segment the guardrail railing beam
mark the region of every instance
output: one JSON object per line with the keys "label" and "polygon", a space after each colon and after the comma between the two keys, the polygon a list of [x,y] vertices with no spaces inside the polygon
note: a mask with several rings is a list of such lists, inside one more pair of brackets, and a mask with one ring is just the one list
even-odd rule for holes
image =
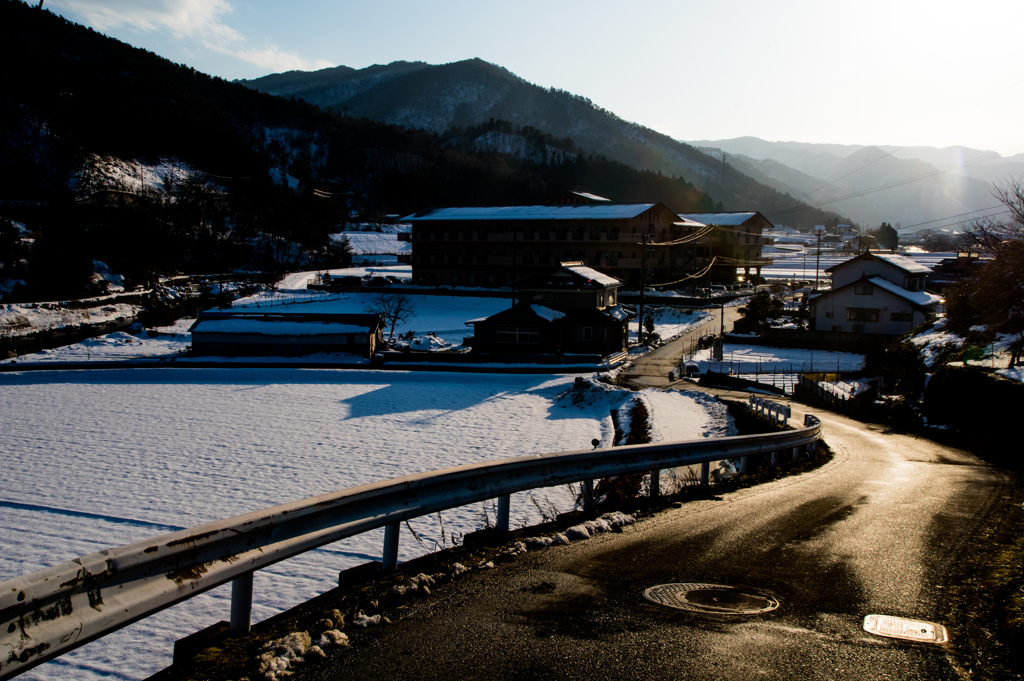
{"label": "guardrail railing beam", "polygon": [[0,680],[8,678],[173,605],[232,581],[232,628],[244,629],[251,618],[253,572],[316,548],[384,526],[383,569],[396,570],[400,522],[471,503],[503,498],[515,492],[582,482],[584,509],[594,513],[593,483],[595,479],[740,458],[743,473],[750,457],[807,446],[814,447],[821,436],[821,423],[813,417],[805,419],[806,428],[766,434],[546,454],[457,467],[381,481],[260,510],[89,555],[0,584],[0,660]]}

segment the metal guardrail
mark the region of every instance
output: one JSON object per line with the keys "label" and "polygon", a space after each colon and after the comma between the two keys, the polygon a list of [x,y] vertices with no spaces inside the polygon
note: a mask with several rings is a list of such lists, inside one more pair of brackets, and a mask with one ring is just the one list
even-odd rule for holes
{"label": "metal guardrail", "polygon": [[399,524],[405,520],[489,499],[498,498],[498,529],[508,529],[510,495],[515,492],[625,474],[708,462],[791,450],[794,456],[821,438],[821,424],[810,416],[806,428],[769,434],[565,452],[461,466],[373,483],[257,511],[81,557],[70,562],[0,583],[0,680],[8,678],[166,608],[228,582],[232,582],[231,629],[248,632],[252,597],[252,572],[304,552],[376,528],[385,527],[383,569],[393,569],[397,563]]}
{"label": "metal guardrail", "polygon": [[749,398],[749,407],[752,412],[778,425],[786,426],[791,415],[791,408],[787,405],[781,405],[759,397],[752,395]]}

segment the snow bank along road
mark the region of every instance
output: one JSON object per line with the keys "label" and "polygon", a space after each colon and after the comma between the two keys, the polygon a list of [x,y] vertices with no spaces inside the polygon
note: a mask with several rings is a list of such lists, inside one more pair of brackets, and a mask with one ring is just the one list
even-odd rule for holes
{"label": "snow bank along road", "polygon": [[[683,506],[627,529],[622,535],[601,535],[586,542],[529,553],[496,570],[480,571],[396,613],[395,623],[360,635],[351,648],[322,664],[299,671],[299,680],[354,678],[450,679],[504,678],[567,679],[918,679],[930,681],[959,678],[943,646],[876,637],[861,630],[865,614],[883,614],[942,622],[949,616],[943,588],[957,579],[957,553],[978,526],[998,518],[1016,491],[1005,476],[966,453],[815,410],[825,423],[826,437],[837,456],[817,471]],[[712,583],[760,589],[779,598],[782,607],[765,615],[741,617],[696,615],[651,604],[642,598],[644,588],[665,583]],[[794,404],[794,418],[803,418],[804,410]]]}

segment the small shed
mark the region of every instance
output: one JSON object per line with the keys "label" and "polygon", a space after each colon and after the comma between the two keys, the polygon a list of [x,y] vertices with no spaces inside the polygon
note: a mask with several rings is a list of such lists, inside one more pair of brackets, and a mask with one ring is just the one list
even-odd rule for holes
{"label": "small shed", "polygon": [[319,353],[338,353],[371,357],[383,343],[383,317],[378,314],[350,314],[275,312],[245,310],[203,311],[191,328],[193,354],[211,356],[256,356],[293,357]]}

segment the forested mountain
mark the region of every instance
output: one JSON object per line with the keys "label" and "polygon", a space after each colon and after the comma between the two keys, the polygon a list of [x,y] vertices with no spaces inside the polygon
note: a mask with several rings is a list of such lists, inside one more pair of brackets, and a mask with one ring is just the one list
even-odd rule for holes
{"label": "forested mountain", "polygon": [[[0,292],[7,300],[85,295],[96,291],[90,281],[97,259],[136,282],[173,272],[218,272],[240,268],[271,270],[336,265],[344,255],[330,250],[328,235],[353,216],[371,220],[387,214],[407,214],[430,206],[534,203],[565,190],[592,191],[619,201],[661,201],[682,213],[761,206],[727,203],[679,174],[646,170],[601,155],[579,141],[536,125],[487,119],[471,126],[466,116],[456,126],[421,129],[363,118],[352,109],[335,111],[296,99],[276,97],[178,65],[16,0],[0,0],[0,53],[8,66],[0,100]],[[332,69],[331,75],[351,76],[343,87],[367,97],[375,82],[395,84],[395,73],[425,71],[426,65],[408,64],[374,70]],[[753,186],[751,197],[768,190],[733,171],[725,174],[731,183]],[[583,103],[568,93],[553,93],[559,101]],[[603,120],[628,126],[605,112]],[[35,239],[31,248],[18,235]],[[467,90],[465,102],[477,101]]]}
{"label": "forested mountain", "polygon": [[728,163],[754,178],[813,205],[838,212],[871,228],[888,221],[903,230],[914,231],[936,227],[955,227],[974,212],[983,213],[998,202],[993,199],[992,183],[1024,175],[1024,162],[1018,157],[1004,158],[995,152],[958,147],[947,148],[874,146],[769,142],[751,136],[727,140],[691,142],[720,159],[724,152]]}
{"label": "forested mountain", "polygon": [[[727,210],[758,210],[767,214],[780,205],[793,206],[791,198],[748,177],[695,148],[657,132],[622,119],[585,98],[557,89],[546,89],[530,83],[503,68],[477,59],[441,65],[399,62],[356,70],[343,66],[311,72],[296,71],[239,82],[265,93],[297,98],[344,115],[362,116],[390,124],[442,133],[453,128],[476,126],[495,120],[508,121],[517,126],[528,126],[571,141],[589,153],[601,155],[635,168],[685,178],[698,189],[713,196]],[[787,212],[787,223],[808,225],[837,222],[838,218],[829,211],[806,210]]]}

